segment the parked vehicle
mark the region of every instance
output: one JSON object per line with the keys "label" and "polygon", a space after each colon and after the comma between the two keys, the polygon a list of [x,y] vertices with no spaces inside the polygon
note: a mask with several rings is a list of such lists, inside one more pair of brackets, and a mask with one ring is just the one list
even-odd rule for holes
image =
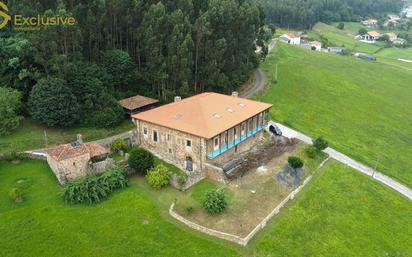
{"label": "parked vehicle", "polygon": [[269,130],[273,135],[277,136],[281,136],[282,134],[282,133],[279,127],[273,124],[269,125]]}

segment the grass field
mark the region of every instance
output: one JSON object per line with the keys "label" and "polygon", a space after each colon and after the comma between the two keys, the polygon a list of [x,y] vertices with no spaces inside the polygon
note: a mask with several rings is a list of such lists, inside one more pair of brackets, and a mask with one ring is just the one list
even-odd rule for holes
{"label": "grass field", "polygon": [[[160,191],[150,189],[143,178],[135,177],[131,179],[131,185],[126,189],[117,192],[104,203],[93,206],[72,206],[64,204],[59,193],[61,189],[45,162],[39,161],[24,161],[19,164],[13,164],[2,161],[0,165],[0,252],[0,257],[53,256],[155,256],[159,257],[176,256],[192,257],[201,256],[242,256],[246,257],[305,256],[335,256],[344,257],[348,256],[379,257],[389,256],[406,257],[412,255],[412,248],[409,243],[412,232],[412,206],[410,202],[391,190],[350,169],[335,163],[326,166],[298,196],[296,202],[292,202],[245,248],[212,238],[191,230],[171,218],[167,212],[171,202],[180,192],[170,187]],[[24,203],[15,204],[8,196],[9,190],[22,180]],[[208,188],[215,187],[205,183],[193,197],[198,198]]]}
{"label": "grass field", "polygon": [[412,203],[391,190],[377,183],[373,183],[364,176],[340,164],[333,162],[328,164],[315,180],[310,188],[305,188],[296,203],[276,221],[272,223],[266,229],[267,233],[259,235],[254,243],[254,256],[273,256],[296,257],[307,256],[328,257],[332,256],[347,257],[372,256],[377,257],[393,256],[400,257],[412,256],[412,246],[410,239],[412,232]]}
{"label": "grass field", "polygon": [[89,141],[103,138],[127,131],[133,129],[133,123],[128,119],[123,122],[118,126],[114,128],[74,128],[70,129],[48,128],[38,124],[29,119],[25,119],[17,130],[13,131],[13,133],[9,135],[0,137],[0,154],[8,152],[43,148],[46,146],[45,141],[45,135],[44,131],[46,131],[48,145],[51,146],[63,143],[67,143],[76,140],[76,134],[82,134],[84,140]]}
{"label": "grass field", "polygon": [[270,117],[308,134],[313,137],[321,135],[325,136],[335,148],[379,170],[412,187],[412,170],[410,163],[412,152],[412,85],[411,81],[412,71],[396,68],[385,64],[366,62],[349,56],[342,56],[331,54],[314,52],[284,44],[279,45],[261,66],[269,81],[273,81],[277,62],[278,66],[278,84],[273,84],[259,98],[264,101],[274,103]]}

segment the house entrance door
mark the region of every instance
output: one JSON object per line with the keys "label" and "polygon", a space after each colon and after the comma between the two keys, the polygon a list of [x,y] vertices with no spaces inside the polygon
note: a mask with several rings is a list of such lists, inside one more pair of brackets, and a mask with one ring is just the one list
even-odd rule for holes
{"label": "house entrance door", "polygon": [[193,171],[193,161],[191,157],[186,157],[186,170],[189,171]]}

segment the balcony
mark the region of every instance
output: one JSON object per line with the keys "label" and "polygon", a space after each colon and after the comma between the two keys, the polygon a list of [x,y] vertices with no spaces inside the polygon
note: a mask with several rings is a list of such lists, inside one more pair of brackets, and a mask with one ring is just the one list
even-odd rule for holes
{"label": "balcony", "polygon": [[232,141],[216,150],[209,154],[208,153],[208,158],[211,159],[215,158],[222,154],[238,145],[242,142],[253,136],[259,132],[262,131],[263,127],[262,126],[258,126],[258,127],[248,132],[244,135],[239,138]]}

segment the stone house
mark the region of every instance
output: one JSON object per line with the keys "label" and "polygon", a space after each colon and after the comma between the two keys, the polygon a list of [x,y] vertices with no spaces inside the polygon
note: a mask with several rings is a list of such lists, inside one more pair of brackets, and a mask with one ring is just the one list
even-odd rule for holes
{"label": "stone house", "polygon": [[105,148],[95,142],[82,144],[81,136],[78,136],[78,140],[71,144],[64,144],[53,148],[47,149],[47,162],[60,183],[63,184],[82,176],[86,175],[88,171],[100,172],[104,170],[112,164],[107,157],[109,153]]}
{"label": "stone house", "polygon": [[291,33],[284,34],[280,36],[280,40],[289,44],[294,45],[300,45],[301,43],[301,37],[297,34],[293,32],[289,32]]}
{"label": "stone house", "polygon": [[168,162],[186,171],[189,176],[210,177],[218,180],[222,179],[213,177],[216,171],[222,175],[220,169],[214,170],[216,163],[223,163],[237,157],[242,152],[250,149],[262,135],[268,120],[268,112],[272,105],[256,101],[238,98],[236,93],[231,96],[215,93],[203,93],[182,100],[180,97],[176,97],[174,102],[139,114],[132,115],[137,131],[137,140],[138,144]]}

